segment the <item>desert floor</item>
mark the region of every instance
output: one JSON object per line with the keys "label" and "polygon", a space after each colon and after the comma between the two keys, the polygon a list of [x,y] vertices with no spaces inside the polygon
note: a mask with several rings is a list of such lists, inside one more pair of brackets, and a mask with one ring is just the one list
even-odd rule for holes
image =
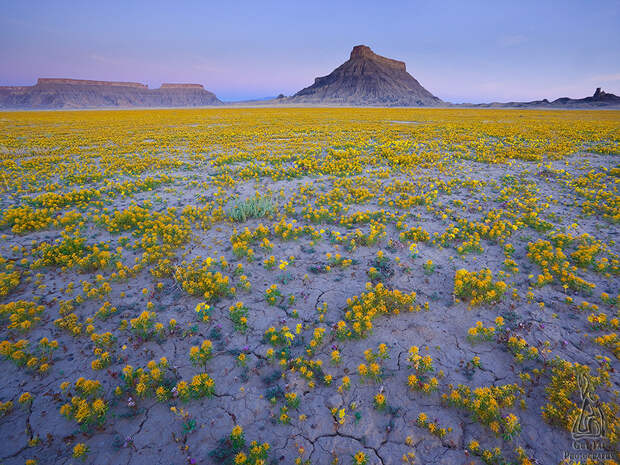
{"label": "desert floor", "polygon": [[212,464],[227,463],[398,464],[560,464],[567,453],[618,459],[619,258],[620,112],[421,109],[260,109],[231,109],[0,113],[0,422],[0,464]]}

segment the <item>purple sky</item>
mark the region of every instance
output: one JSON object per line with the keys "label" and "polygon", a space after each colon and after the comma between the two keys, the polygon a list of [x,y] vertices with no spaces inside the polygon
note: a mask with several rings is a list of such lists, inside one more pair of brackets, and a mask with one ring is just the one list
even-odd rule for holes
{"label": "purple sky", "polygon": [[437,97],[454,102],[472,102],[591,96],[596,86],[620,95],[620,0],[574,1],[493,1],[327,2],[257,1],[217,2],[60,1],[0,0],[0,85],[33,85],[37,77],[64,77],[142,82],[157,87],[163,82],[198,82],[226,101],[294,93],[346,61],[353,45],[367,44],[378,54],[405,61],[409,72]]}

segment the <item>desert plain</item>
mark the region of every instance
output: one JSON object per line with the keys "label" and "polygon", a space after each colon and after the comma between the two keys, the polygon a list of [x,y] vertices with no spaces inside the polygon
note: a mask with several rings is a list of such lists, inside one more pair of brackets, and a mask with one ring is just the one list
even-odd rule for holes
{"label": "desert plain", "polygon": [[618,459],[619,319],[620,111],[569,111],[365,108],[222,108],[211,109],[15,112],[0,113],[0,464],[416,464],[543,464],[610,463]]}

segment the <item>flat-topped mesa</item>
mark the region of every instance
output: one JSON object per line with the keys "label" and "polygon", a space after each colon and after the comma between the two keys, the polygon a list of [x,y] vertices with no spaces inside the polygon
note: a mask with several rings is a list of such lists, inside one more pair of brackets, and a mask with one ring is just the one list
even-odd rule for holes
{"label": "flat-topped mesa", "polygon": [[404,62],[387,58],[376,54],[368,46],[362,45],[357,45],[352,49],[350,56],[350,60],[361,59],[368,59],[376,61],[385,66],[388,66],[402,71],[406,71],[406,66]]}
{"label": "flat-topped mesa", "polygon": [[218,105],[222,103],[215,95],[204,88],[201,84],[183,83],[165,83],[159,88],[149,89],[147,85],[134,82],[85,80],[62,78],[39,78],[36,85],[23,87],[0,87],[0,108],[62,108],[133,107],[196,107]]}
{"label": "flat-topped mesa", "polygon": [[145,84],[133,82],[109,81],[83,80],[79,79],[57,78],[39,78],[37,81],[37,86],[54,85],[76,85],[99,86],[128,87],[132,88],[149,89]]}
{"label": "flat-topped mesa", "polygon": [[163,83],[160,88],[161,89],[195,89],[204,90],[204,86],[200,84],[186,83]]}

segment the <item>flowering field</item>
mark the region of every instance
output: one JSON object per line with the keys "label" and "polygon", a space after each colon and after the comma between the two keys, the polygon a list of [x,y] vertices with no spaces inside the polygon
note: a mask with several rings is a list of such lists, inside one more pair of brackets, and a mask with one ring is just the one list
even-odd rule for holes
{"label": "flowering field", "polygon": [[563,456],[581,452],[579,438],[598,441],[614,459],[620,432],[618,389],[619,327],[620,112],[418,109],[279,109],[250,109],[46,112],[0,113],[0,403],[0,464],[391,464],[573,464]]}

